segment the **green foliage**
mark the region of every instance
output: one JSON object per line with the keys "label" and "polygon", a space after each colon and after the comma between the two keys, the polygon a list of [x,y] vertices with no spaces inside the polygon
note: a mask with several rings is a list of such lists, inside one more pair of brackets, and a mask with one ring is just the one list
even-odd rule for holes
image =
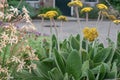
{"label": "green foliage", "polygon": [[[35,79],[37,80],[39,78],[42,80],[97,80],[112,79],[116,79],[118,76],[119,70],[118,70],[119,68],[118,63],[119,65],[118,59],[119,61],[119,56],[118,54],[116,58],[115,47],[113,46],[109,46],[105,48],[104,47],[101,43],[96,42],[93,47],[93,43],[88,43],[89,47],[89,51],[87,53],[86,48],[81,50],[83,51],[81,53],[79,48],[76,47],[80,47],[79,42],[80,38],[79,35],[75,36],[69,36],[71,37],[67,40],[66,38],[63,42],[60,43],[60,50],[59,52],[55,45],[57,43],[57,39],[56,36],[53,35],[52,40],[53,38],[53,42],[55,41],[54,45],[52,48],[52,57],[50,58],[47,56],[39,61],[35,62],[37,61],[33,62],[37,65],[37,69],[32,69],[32,73],[28,73],[30,76],[31,74],[31,79]],[[26,69],[25,72],[20,73],[16,74],[19,75],[18,77],[17,75],[18,79],[20,75],[21,77],[24,74],[24,78],[25,77],[27,77],[27,73],[26,75],[25,74],[27,71]],[[41,48],[37,46],[33,45],[37,43],[34,43],[30,45],[38,48],[39,49],[41,49]],[[38,42],[39,46],[41,45],[41,40],[38,40]],[[42,48],[43,50],[45,50],[45,47]],[[47,40],[48,44],[50,44],[49,41],[48,42]],[[45,55],[41,55],[41,57],[43,56]],[[37,52],[38,55],[39,52]],[[27,80],[30,78],[26,79]],[[36,50],[38,51],[40,50]],[[119,39],[118,40],[119,42]],[[77,45],[74,45],[75,44]],[[41,54],[41,51],[40,52]]]}
{"label": "green foliage", "polygon": [[71,45],[71,46],[73,49],[77,49],[79,52],[80,46],[80,41],[75,38],[76,37],[71,37],[70,41]]}
{"label": "green foliage", "polygon": [[95,63],[104,62],[110,53],[111,49],[112,48],[104,48],[102,49],[95,55],[93,60],[94,60]]}
{"label": "green foliage", "polygon": [[[74,50],[73,50],[68,57],[66,63],[66,71],[68,74],[73,76],[75,80],[79,80],[80,78],[81,72],[82,62],[78,51]],[[77,66],[76,67],[76,65],[77,65]]]}
{"label": "green foliage", "polygon": [[55,62],[60,72],[61,71],[63,73],[65,73],[65,68],[66,64],[64,59],[55,48],[54,52],[55,58]]}

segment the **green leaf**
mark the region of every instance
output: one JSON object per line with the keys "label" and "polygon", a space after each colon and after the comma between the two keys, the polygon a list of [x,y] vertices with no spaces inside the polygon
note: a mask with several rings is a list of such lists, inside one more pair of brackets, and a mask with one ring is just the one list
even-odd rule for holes
{"label": "green leaf", "polygon": [[110,53],[111,49],[112,48],[104,48],[100,50],[95,56],[93,60],[95,63],[104,62],[111,52]]}
{"label": "green leaf", "polygon": [[95,80],[95,78],[94,73],[90,70],[88,70],[88,80]]}
{"label": "green leaf", "polygon": [[49,79],[52,80],[63,80],[63,75],[62,74],[57,68],[53,68],[52,70],[48,72],[49,74]]}
{"label": "green leaf", "polygon": [[67,64],[66,67],[66,72],[70,75],[71,75],[76,79],[74,80],[79,80],[80,78],[81,73],[83,73],[81,71],[82,63],[79,53],[77,50],[73,50],[68,57],[66,63]]}
{"label": "green leaf", "polygon": [[82,62],[83,62],[89,59],[89,55],[83,48],[82,50]]}
{"label": "green leaf", "polygon": [[72,37],[71,36],[71,40],[70,44],[71,42],[71,46],[74,50],[75,49],[79,51],[80,47],[80,40],[79,42],[76,38]]}
{"label": "green leaf", "polygon": [[117,47],[120,47],[120,32],[118,32],[117,39]]}
{"label": "green leaf", "polygon": [[30,73],[24,70],[24,71],[17,73],[16,72],[16,76],[13,78],[16,80],[50,80],[48,79],[47,79],[41,76],[38,76],[32,73]]}
{"label": "green leaf", "polygon": [[91,48],[91,49],[88,54],[91,60],[95,59],[94,58],[94,48]]}
{"label": "green leaf", "polygon": [[115,53],[114,49],[111,48],[111,50],[108,56],[105,61],[106,63],[109,62],[110,62],[110,64],[113,59]]}
{"label": "green leaf", "polygon": [[59,53],[56,49],[54,49],[55,61],[56,64],[59,70],[64,74],[65,72],[66,63],[64,59]]}
{"label": "green leaf", "polygon": [[62,42],[61,50],[62,49],[67,49],[67,45],[68,43],[66,39]]}
{"label": "green leaf", "polygon": [[102,43],[101,43],[97,46],[100,47],[104,48],[104,44]]}
{"label": "green leaf", "polygon": [[68,73],[65,73],[64,79],[62,80],[69,80]]}
{"label": "green leaf", "polygon": [[87,72],[89,68],[89,61],[88,60],[84,62],[81,69],[82,73],[82,76],[81,77],[87,76]]}
{"label": "green leaf", "polygon": [[80,36],[81,35],[77,34],[76,38],[79,42],[80,40]]}
{"label": "green leaf", "polygon": [[111,72],[110,71],[107,75],[107,79],[116,79],[117,77],[117,67],[116,62],[114,62],[112,67]]}
{"label": "green leaf", "polygon": [[37,68],[35,72],[37,72],[36,76],[37,74],[38,76],[41,75],[45,78],[49,79],[48,72],[49,71],[56,65],[53,65],[53,62],[55,62],[51,59],[47,58],[43,60],[39,62],[40,61],[34,62],[37,66]]}
{"label": "green leaf", "polygon": [[58,44],[57,46],[58,42],[57,44],[57,39],[55,35],[52,35],[52,48],[56,48],[57,50],[58,46],[57,48]]}
{"label": "green leaf", "polygon": [[92,71],[94,74],[98,74],[100,69],[100,65],[95,67],[92,69]]}
{"label": "green leaf", "polygon": [[104,65],[102,64],[100,68],[99,76],[99,80],[104,80],[106,73],[106,69]]}
{"label": "green leaf", "polygon": [[70,42],[66,40],[65,40],[62,42],[61,51],[68,52],[69,53],[72,49],[70,45]]}

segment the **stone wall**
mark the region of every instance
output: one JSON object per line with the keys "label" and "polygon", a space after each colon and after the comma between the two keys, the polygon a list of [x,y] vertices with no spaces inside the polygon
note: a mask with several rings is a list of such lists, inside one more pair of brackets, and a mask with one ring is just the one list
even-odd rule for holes
{"label": "stone wall", "polygon": [[53,7],[54,2],[52,1],[54,0],[45,0],[44,6],[47,7]]}

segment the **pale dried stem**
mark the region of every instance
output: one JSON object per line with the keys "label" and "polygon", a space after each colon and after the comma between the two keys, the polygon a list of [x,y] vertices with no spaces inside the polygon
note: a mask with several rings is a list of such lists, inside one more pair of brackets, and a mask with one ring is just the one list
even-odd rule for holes
{"label": "pale dried stem", "polygon": [[50,18],[50,24],[51,22],[50,29],[50,45],[49,56],[51,59],[52,55],[52,33],[53,35],[52,28],[52,18]]}
{"label": "pale dried stem", "polygon": [[62,30],[63,25],[63,21],[61,19],[61,23],[60,26],[61,24],[60,28],[60,32],[64,32]]}
{"label": "pale dried stem", "polygon": [[58,46],[57,44],[58,50],[59,52],[60,50],[59,43],[59,39],[58,28],[57,27],[54,19],[51,20],[53,20],[53,24],[55,29],[57,40],[57,42]]}
{"label": "pale dried stem", "polygon": [[89,21],[88,11],[86,14],[86,26],[88,26],[88,19]]}
{"label": "pale dried stem", "polygon": [[110,35],[111,25],[112,22],[109,23],[108,31],[108,35],[107,35],[109,39]]}
{"label": "pale dried stem", "polygon": [[96,28],[98,28],[98,24],[100,20],[101,14],[101,10],[98,14],[98,16],[96,24]]}
{"label": "pale dried stem", "polygon": [[44,18],[42,16],[41,27],[41,36],[45,35],[44,34],[43,31],[44,33],[44,28],[43,30],[44,24]]}
{"label": "pale dried stem", "polygon": [[104,17],[105,16],[101,15],[101,19],[100,22],[102,23]]}
{"label": "pale dried stem", "polygon": [[82,30],[80,24],[79,12],[77,11],[79,11],[77,6],[76,8],[75,6],[75,11],[76,13],[78,26],[80,27],[80,55],[82,55],[82,37],[83,39],[82,34]]}

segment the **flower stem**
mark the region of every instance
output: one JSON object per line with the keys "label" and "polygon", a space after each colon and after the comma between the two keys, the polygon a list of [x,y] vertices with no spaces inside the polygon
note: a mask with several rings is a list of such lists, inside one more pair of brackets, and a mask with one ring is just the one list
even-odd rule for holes
{"label": "flower stem", "polygon": [[101,15],[101,19],[100,22],[102,22],[104,17],[105,16]]}
{"label": "flower stem", "polygon": [[58,29],[56,25],[55,20],[53,18],[53,22],[56,34],[57,39],[57,43],[58,51],[60,51],[59,42],[59,38]]}
{"label": "flower stem", "polygon": [[88,54],[88,40],[86,40],[86,50]]}
{"label": "flower stem", "polygon": [[88,27],[88,18],[89,20],[88,11],[86,14],[86,24]]}
{"label": "flower stem", "polygon": [[108,35],[107,35],[109,39],[110,35],[111,25],[111,21],[109,24],[108,31]]}
{"label": "flower stem", "polygon": [[80,20],[79,16],[78,7],[75,7],[75,11],[76,13],[78,26],[80,26],[80,54],[82,60],[82,30],[80,24]]}
{"label": "flower stem", "polygon": [[98,24],[100,20],[101,14],[101,10],[98,14],[98,18],[96,24],[96,29],[98,26]]}
{"label": "flower stem", "polygon": [[60,26],[61,24],[60,31],[60,32],[64,32],[62,30],[63,25],[63,21],[61,19],[61,23]]}
{"label": "flower stem", "polygon": [[44,18],[42,16],[41,27],[41,36],[43,36],[44,35],[43,30],[44,22]]}
{"label": "flower stem", "polygon": [[[80,25],[80,20],[79,16],[78,7],[75,7],[75,9],[77,20],[79,27]],[[81,31],[81,26],[80,29]]]}
{"label": "flower stem", "polygon": [[52,53],[52,36],[53,32],[52,31],[52,18],[50,18],[50,24],[51,22],[50,29],[50,45],[49,56],[51,59]]}

